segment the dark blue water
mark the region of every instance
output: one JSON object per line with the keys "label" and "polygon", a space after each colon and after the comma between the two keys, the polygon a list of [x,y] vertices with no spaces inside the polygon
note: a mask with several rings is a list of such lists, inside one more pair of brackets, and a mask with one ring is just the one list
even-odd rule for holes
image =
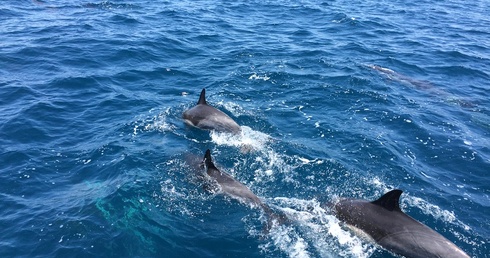
{"label": "dark blue water", "polygon": [[[473,257],[490,257],[490,17],[490,2],[453,0],[404,2],[382,1],[140,1],[3,1],[0,12],[0,257],[393,257],[390,253],[359,237],[343,225],[321,204],[342,197],[374,199],[392,188],[402,188],[402,210],[447,237]],[[207,193],[183,160],[187,153],[201,156],[208,147],[219,165],[249,187],[273,209],[287,214],[294,223],[274,227],[264,235],[264,213],[219,193]],[[242,135],[234,136],[188,128],[181,119],[182,112],[196,104],[201,88],[207,88],[208,102],[232,116],[243,128]]]}

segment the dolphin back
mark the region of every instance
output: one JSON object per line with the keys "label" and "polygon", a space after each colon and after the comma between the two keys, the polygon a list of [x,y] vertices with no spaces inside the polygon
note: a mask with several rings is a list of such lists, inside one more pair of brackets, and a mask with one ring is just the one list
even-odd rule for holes
{"label": "dolphin back", "polygon": [[212,160],[211,153],[209,149],[207,149],[204,156],[203,161],[207,168],[206,171],[209,177],[213,179],[220,187],[222,192],[238,200],[243,203],[249,204],[253,207],[262,209],[265,214],[267,218],[267,223],[264,229],[264,233],[267,233],[272,228],[274,224],[283,224],[289,221],[285,214],[277,213],[273,210],[266,204],[257,196],[245,185],[238,181],[226,172],[218,170]]}
{"label": "dolphin back", "polygon": [[421,228],[403,232],[390,234],[377,242],[378,244],[391,251],[409,258],[470,258],[467,254],[454,244],[440,234],[421,224],[425,229]]}
{"label": "dolphin back", "polygon": [[205,88],[203,88],[201,92],[200,97],[197,103],[197,105],[203,104],[201,105],[207,105],[207,103],[205,97]]}
{"label": "dolphin back", "polygon": [[370,203],[383,207],[389,211],[396,211],[401,212],[401,210],[399,206],[399,199],[403,191],[396,189],[385,194],[377,200],[376,200]]}
{"label": "dolphin back", "polygon": [[185,123],[198,128],[208,130],[214,130],[224,132],[228,132],[236,134],[240,134],[241,130],[240,126],[231,118],[223,112],[207,104],[205,96],[205,89],[202,89],[197,105],[187,110],[183,114],[183,118]]}
{"label": "dolphin back", "polygon": [[217,169],[212,160],[211,154],[209,149],[207,149],[205,153],[204,160],[204,162],[207,168],[210,169]]}
{"label": "dolphin back", "polygon": [[353,199],[344,199],[334,205],[335,215],[342,221],[363,231],[372,237],[373,240],[382,247],[394,253],[402,255],[408,258],[469,258],[469,256],[452,242],[437,232],[406,214],[399,208],[399,199],[402,193],[401,190],[395,189],[385,194],[375,201],[370,202],[365,200]]}

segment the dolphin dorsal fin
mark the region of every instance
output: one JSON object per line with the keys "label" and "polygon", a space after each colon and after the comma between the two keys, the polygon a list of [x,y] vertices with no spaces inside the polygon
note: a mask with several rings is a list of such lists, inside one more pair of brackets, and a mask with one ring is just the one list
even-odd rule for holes
{"label": "dolphin dorsal fin", "polygon": [[378,205],[390,211],[398,211],[402,212],[399,206],[399,200],[401,193],[402,195],[402,190],[396,189],[395,189],[383,195],[383,196],[376,200],[370,203],[372,203]]}
{"label": "dolphin dorsal fin", "polygon": [[211,154],[209,149],[207,149],[207,150],[204,157],[204,161],[206,165],[206,166],[208,169],[211,168],[217,169],[212,161],[212,159]]}
{"label": "dolphin dorsal fin", "polygon": [[207,103],[205,97],[205,88],[203,88],[201,92],[200,97],[197,104],[199,105],[200,104],[207,105]]}

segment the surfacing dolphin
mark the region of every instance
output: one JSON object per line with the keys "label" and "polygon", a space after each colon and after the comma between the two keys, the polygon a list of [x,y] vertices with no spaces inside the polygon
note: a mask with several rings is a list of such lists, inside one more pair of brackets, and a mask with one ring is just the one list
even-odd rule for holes
{"label": "surfacing dolphin", "polygon": [[470,258],[467,254],[450,241],[435,231],[402,212],[399,206],[399,198],[402,193],[402,190],[392,190],[377,200],[370,202],[365,200],[353,199],[344,199],[335,204],[333,208],[337,216],[340,220],[365,232],[379,245],[392,252],[410,258]]}
{"label": "surfacing dolphin", "polygon": [[267,205],[261,201],[259,197],[254,194],[250,189],[227,173],[218,169],[214,164],[212,160],[211,154],[209,148],[205,154],[203,161],[205,165],[207,175],[217,183],[221,187],[222,192],[233,198],[250,205],[254,207],[260,208],[264,211],[268,218],[267,230],[269,230],[273,223],[273,220],[275,220],[279,223],[283,223],[288,219],[281,215],[277,214]]}
{"label": "surfacing dolphin", "polygon": [[205,88],[201,92],[197,105],[183,113],[183,118],[186,123],[193,126],[203,129],[210,130],[214,130],[224,132],[228,132],[236,134],[240,133],[241,129],[239,125],[231,118],[227,115],[221,111],[207,104],[205,97]]}

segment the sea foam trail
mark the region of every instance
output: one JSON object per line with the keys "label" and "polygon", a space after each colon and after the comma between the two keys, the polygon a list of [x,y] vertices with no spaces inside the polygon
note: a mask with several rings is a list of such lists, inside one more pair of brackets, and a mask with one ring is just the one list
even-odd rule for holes
{"label": "sea foam trail", "polygon": [[295,230],[304,238],[306,242],[310,244],[315,253],[319,254],[323,257],[347,257],[366,258],[371,256],[376,249],[376,247],[360,238],[350,230],[344,227],[340,221],[335,217],[329,209],[324,207],[316,200],[306,200],[294,198],[276,197],[273,200],[276,205],[280,206],[282,211],[290,218],[292,219]]}
{"label": "sea foam trail", "polygon": [[241,133],[236,135],[232,134],[214,131],[210,133],[213,143],[214,142],[218,145],[223,145],[236,147],[241,148],[242,152],[255,151],[263,151],[266,149],[267,143],[273,139],[268,135],[259,131],[255,131],[247,126],[241,126],[242,130]]}

